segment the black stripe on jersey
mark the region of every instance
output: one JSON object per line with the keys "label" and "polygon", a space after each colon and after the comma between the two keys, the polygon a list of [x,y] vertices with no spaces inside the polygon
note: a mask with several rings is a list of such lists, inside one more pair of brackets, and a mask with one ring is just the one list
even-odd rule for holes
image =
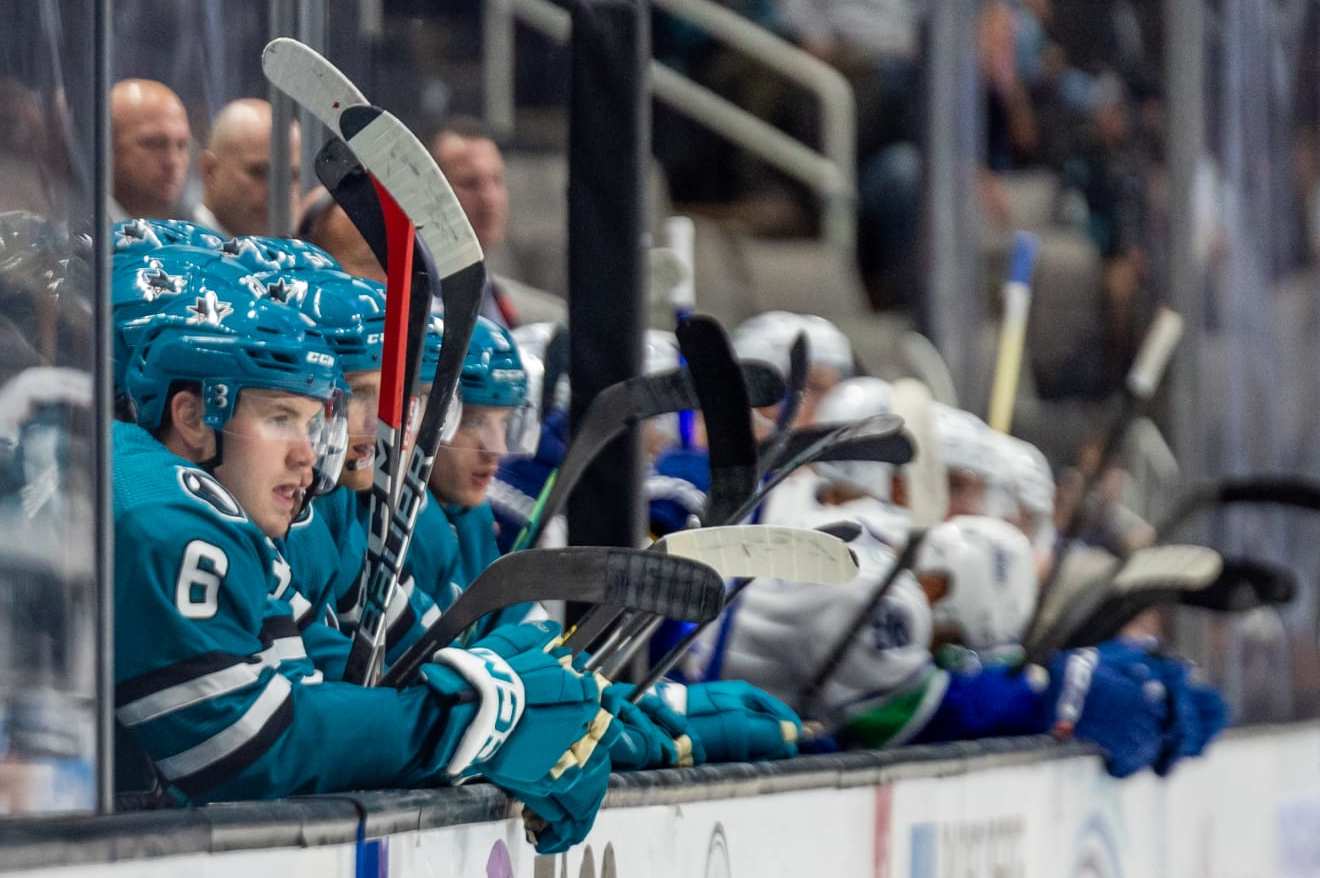
{"label": "black stripe on jersey", "polygon": [[216,651],[199,654],[172,665],[136,676],[115,685],[115,705],[121,707],[157,692],[242,663],[257,662],[256,658]]}
{"label": "black stripe on jersey", "polygon": [[197,798],[206,791],[238,775],[267,752],[284,732],[292,725],[294,712],[293,697],[289,694],[257,733],[233,752],[190,775],[185,775],[175,779],[171,784],[192,798]]}
{"label": "black stripe on jersey", "polygon": [[259,634],[263,649],[270,647],[275,640],[285,638],[299,638],[301,633],[298,625],[290,614],[266,617],[263,621]]}

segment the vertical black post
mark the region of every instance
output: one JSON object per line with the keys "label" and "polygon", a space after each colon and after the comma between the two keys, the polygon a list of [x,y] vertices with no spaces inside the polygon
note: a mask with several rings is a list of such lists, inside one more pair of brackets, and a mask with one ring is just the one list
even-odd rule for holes
{"label": "vertical black post", "polygon": [[[644,269],[646,223],[645,176],[650,154],[650,106],[647,77],[650,54],[649,17],[641,0],[577,0],[573,7],[569,140],[569,306],[572,421],[576,424],[591,401],[604,387],[640,373],[645,314]],[[637,546],[643,534],[642,461],[637,431],[633,429],[606,449],[584,475],[568,503],[569,542],[580,545]]]}
{"label": "vertical black post", "polygon": [[111,81],[111,0],[93,0],[93,172],[91,200],[93,207],[92,255],[94,291],[93,298],[95,339],[93,364],[95,416],[93,482],[96,491],[94,521],[97,550],[93,567],[97,612],[96,641],[96,687],[97,709],[96,742],[97,811],[103,815],[113,812],[114,736],[113,520],[111,488],[111,433],[113,392],[110,365],[112,358],[110,279],[110,220],[109,216],[110,178],[112,166],[109,109]]}

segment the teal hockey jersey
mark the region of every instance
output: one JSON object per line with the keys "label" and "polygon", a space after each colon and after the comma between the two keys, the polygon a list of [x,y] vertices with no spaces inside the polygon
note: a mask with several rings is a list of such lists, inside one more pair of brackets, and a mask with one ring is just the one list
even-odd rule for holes
{"label": "teal hockey jersey", "polygon": [[326,680],[308,656],[304,634],[344,638],[313,619],[299,630],[299,599],[288,563],[215,477],[175,455],[136,425],[116,423],[113,428],[114,453],[116,718],[150,758],[161,781],[176,799],[193,802],[246,798],[266,798],[371,787],[416,786],[444,781],[443,768],[460,730],[444,729],[448,714],[422,685],[402,690],[370,689]]}

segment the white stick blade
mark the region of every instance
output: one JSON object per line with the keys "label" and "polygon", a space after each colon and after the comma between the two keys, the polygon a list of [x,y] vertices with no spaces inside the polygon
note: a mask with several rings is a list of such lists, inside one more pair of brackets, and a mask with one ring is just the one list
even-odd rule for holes
{"label": "white stick blade", "polygon": [[742,525],[677,531],[664,537],[655,544],[654,549],[705,563],[715,568],[724,578],[749,577],[769,577],[798,582],[821,584],[841,584],[849,582],[857,576],[859,568],[855,559],[845,543],[832,535],[809,529],[761,525]]}
{"label": "white stick blade", "polygon": [[390,193],[414,223],[418,234],[429,248],[441,278],[445,278],[481,261],[483,257],[481,246],[453,190],[428,151],[404,124],[387,111],[381,111],[379,115],[346,142],[365,167]]}
{"label": "white stick blade", "polygon": [[351,81],[330,62],[314,50],[297,40],[282,37],[270,41],[262,52],[262,69],[267,79],[301,106],[311,112],[336,135],[340,135],[339,118],[341,111],[351,106],[367,105],[367,100]]}
{"label": "white stick blade", "polygon": [[1114,579],[1114,591],[1121,593],[1140,590],[1149,587],[1177,587],[1193,590],[1207,586],[1219,576],[1223,565],[1222,557],[1215,550],[1202,546],[1182,544],[1143,547],[1132,554]]}

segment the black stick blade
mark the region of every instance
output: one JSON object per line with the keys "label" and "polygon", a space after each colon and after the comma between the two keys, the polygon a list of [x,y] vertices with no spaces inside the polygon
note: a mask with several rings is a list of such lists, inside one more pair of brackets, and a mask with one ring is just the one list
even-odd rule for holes
{"label": "black stick blade", "polygon": [[705,423],[711,475],[708,503],[703,520],[724,523],[754,493],[758,479],[756,445],[751,420],[749,397],[729,340],[718,321],[706,315],[694,315],[681,322],[676,331],[680,349],[690,371]]}
{"label": "black stick blade", "polygon": [[388,256],[383,215],[376,191],[362,165],[344,141],[332,136],[317,153],[314,164],[316,176],[363,236],[382,268],[388,268]]}
{"label": "black stick blade", "polygon": [[399,687],[412,681],[418,669],[435,651],[449,645],[469,627],[487,614],[522,602],[554,600],[574,600],[593,604],[606,603],[683,621],[701,622],[717,616],[723,606],[724,584],[718,573],[712,567],[689,559],[636,549],[605,547],[574,547],[557,549],[531,549],[504,555],[488,566],[441,618],[387,670],[380,685]]}

